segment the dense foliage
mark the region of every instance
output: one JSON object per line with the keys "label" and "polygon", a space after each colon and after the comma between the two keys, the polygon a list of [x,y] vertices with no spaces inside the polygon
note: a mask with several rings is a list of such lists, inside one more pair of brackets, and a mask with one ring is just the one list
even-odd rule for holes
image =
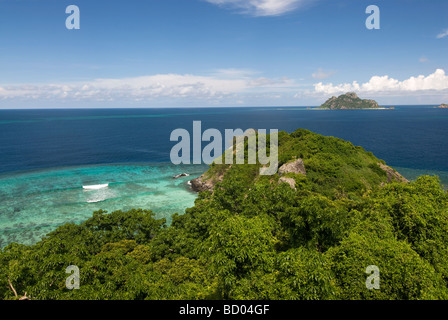
{"label": "dense foliage", "polygon": [[[32,299],[448,299],[448,196],[436,177],[423,176],[413,183],[387,182],[387,176],[378,165],[381,161],[362,149],[339,139],[317,135],[306,130],[298,130],[290,135],[282,131],[279,136],[279,165],[296,158],[303,158],[308,175],[289,174],[296,182],[296,190],[286,183],[279,183],[279,176],[258,176],[258,165],[212,165],[209,174],[225,173],[224,179],[215,186],[214,192],[201,192],[194,206],[181,215],[175,214],[171,225],[167,227],[164,220],[157,220],[151,211],[141,210],[108,213],[100,211],[81,225],[65,224],[33,246],[12,244],[0,251],[0,299],[17,299],[10,287],[9,280],[19,295],[26,293]],[[71,264],[80,268],[80,290],[69,290],[65,287],[66,269]],[[380,290],[367,290],[366,285],[366,266],[375,265],[380,269]]]}

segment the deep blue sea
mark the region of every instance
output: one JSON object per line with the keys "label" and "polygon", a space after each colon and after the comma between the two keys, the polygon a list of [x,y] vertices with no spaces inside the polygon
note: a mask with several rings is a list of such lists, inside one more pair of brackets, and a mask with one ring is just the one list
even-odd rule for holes
{"label": "deep blue sea", "polygon": [[[370,151],[411,180],[422,174],[439,175],[444,184],[448,186],[448,109],[436,109],[431,106],[396,106],[394,110],[317,110],[287,107],[251,108],[145,109],[106,109],[26,110],[0,110],[0,248],[12,242],[32,244],[59,225],[69,222],[79,223],[90,217],[94,210],[104,209],[109,211],[139,207],[153,210],[159,218],[164,217],[170,222],[171,215],[177,212],[182,214],[186,208],[193,206],[196,196],[189,188],[187,181],[198,176],[208,168],[204,165],[175,166],[170,163],[170,150],[177,142],[170,142],[170,134],[174,129],[182,128],[192,132],[193,121],[202,121],[202,130],[217,128],[224,134],[224,129],[275,129],[291,132],[299,128],[305,128],[318,133],[345,139]],[[187,171],[191,176],[172,180],[173,175]],[[87,190],[82,186],[107,185],[103,188]]]}

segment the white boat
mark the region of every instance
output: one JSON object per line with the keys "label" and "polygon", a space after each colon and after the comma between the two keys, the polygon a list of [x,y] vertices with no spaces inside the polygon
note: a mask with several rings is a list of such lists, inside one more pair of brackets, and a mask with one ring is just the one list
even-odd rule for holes
{"label": "white boat", "polygon": [[87,203],[96,203],[104,201],[105,200],[88,200]]}
{"label": "white boat", "polygon": [[99,185],[93,185],[83,186],[83,189],[86,190],[97,190],[106,188],[110,185],[108,184],[101,184]]}

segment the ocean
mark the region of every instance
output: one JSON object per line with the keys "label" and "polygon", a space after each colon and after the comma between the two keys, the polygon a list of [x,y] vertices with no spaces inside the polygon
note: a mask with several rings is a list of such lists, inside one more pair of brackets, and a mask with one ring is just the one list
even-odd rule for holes
{"label": "ocean", "polygon": [[[371,152],[411,180],[423,174],[438,175],[444,185],[448,185],[448,151],[446,139],[448,135],[448,109],[436,109],[431,106],[395,106],[395,110],[316,110],[299,107],[160,109],[76,109],[54,110],[0,110],[0,249],[13,242],[33,244],[58,226],[68,222],[79,223],[91,217],[93,211],[101,209],[109,211],[137,208],[152,209],[158,218],[166,218],[169,224],[173,213],[183,213],[186,208],[193,206],[196,195],[189,187],[187,182],[207,171],[207,165],[184,165],[176,166],[170,163],[170,150],[177,143],[170,141],[171,131],[181,128],[192,132],[193,121],[201,121],[203,131],[209,128],[216,128],[224,134],[225,129],[274,129],[291,132],[299,128],[305,128],[320,134],[342,138],[362,147]],[[174,175],[184,172],[191,176],[172,179]],[[86,189],[82,186],[98,186],[92,189]]]}

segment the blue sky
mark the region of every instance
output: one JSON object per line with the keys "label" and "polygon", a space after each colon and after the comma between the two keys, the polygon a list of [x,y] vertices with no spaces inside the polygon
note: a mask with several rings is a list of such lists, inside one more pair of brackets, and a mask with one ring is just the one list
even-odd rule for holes
{"label": "blue sky", "polygon": [[[372,98],[383,104],[439,104],[448,100],[448,0],[217,0],[129,0],[125,1],[85,0],[0,0],[0,108],[89,107],[296,106],[320,105],[329,97],[354,90],[363,98]],[[80,8],[80,30],[68,30],[65,25],[67,6],[73,4]],[[365,26],[368,5],[377,5],[380,10],[380,30],[368,30]]]}

